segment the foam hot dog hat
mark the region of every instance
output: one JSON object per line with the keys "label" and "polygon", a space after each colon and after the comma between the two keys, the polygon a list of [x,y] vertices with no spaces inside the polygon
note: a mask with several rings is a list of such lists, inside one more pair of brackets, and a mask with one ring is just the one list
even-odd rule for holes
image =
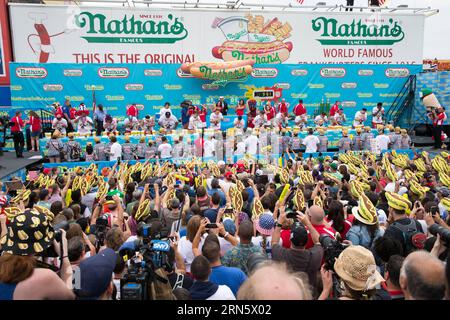
{"label": "foam hot dog hat", "polygon": [[432,91],[431,89],[427,88],[421,90],[422,98],[423,103],[426,108],[431,107],[436,108],[441,106],[440,102]]}

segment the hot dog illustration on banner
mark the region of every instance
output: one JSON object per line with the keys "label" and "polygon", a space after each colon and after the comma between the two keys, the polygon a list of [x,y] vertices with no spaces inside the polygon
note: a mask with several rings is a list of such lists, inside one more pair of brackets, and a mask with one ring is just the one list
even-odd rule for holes
{"label": "hot dog illustration on banner", "polygon": [[226,40],[221,46],[217,46],[212,49],[212,55],[216,58],[226,61],[241,60],[251,60],[257,63],[282,63],[288,59],[293,48],[293,43],[285,40],[291,36],[292,26],[287,22],[283,24],[277,17],[266,21],[262,15],[258,15],[254,16],[249,14],[245,18],[235,16],[223,19],[217,17],[212,24],[212,28],[219,28],[225,36]]}
{"label": "hot dog illustration on banner", "polygon": [[223,86],[230,82],[242,82],[247,79],[248,75],[252,73],[254,61],[247,60],[247,61],[214,62],[195,62],[182,64],[180,68],[183,73],[190,74],[194,77],[207,80],[213,80],[215,81],[211,84]]}
{"label": "hot dog illustration on banner", "polygon": [[37,33],[38,34],[30,34],[27,39],[28,44],[33,52],[37,55],[39,59],[38,63],[44,63],[48,62],[49,57],[50,53],[56,52],[51,44],[51,38],[54,37],[72,32],[72,29],[65,29],[61,32],[51,35],[50,35],[43,22],[45,20],[48,18],[46,13],[36,12],[31,12],[27,15],[30,19],[35,21],[34,27]]}

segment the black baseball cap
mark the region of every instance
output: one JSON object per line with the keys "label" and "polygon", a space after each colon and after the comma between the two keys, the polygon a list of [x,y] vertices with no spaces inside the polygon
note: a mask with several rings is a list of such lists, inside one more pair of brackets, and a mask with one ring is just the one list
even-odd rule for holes
{"label": "black baseball cap", "polygon": [[308,233],[306,229],[302,224],[298,223],[295,223],[291,229],[291,234],[290,239],[292,244],[297,247],[302,247],[306,245],[308,241]]}

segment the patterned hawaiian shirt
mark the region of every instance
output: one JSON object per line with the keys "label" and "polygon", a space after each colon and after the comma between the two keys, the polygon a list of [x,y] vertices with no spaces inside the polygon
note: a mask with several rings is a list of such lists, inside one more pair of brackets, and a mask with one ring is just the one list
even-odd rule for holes
{"label": "patterned hawaiian shirt", "polygon": [[221,260],[222,264],[229,267],[235,267],[240,268],[243,272],[248,273],[247,266],[247,261],[249,256],[253,253],[262,253],[261,248],[256,246],[252,243],[248,244],[243,244],[239,243],[236,247],[233,248],[224,255]]}

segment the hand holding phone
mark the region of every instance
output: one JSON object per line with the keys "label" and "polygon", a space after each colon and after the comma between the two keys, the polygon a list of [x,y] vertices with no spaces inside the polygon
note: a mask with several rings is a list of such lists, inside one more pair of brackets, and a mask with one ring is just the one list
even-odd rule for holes
{"label": "hand holding phone", "polygon": [[218,228],[218,227],[216,223],[210,223],[206,224],[205,228],[208,229],[214,229]]}

